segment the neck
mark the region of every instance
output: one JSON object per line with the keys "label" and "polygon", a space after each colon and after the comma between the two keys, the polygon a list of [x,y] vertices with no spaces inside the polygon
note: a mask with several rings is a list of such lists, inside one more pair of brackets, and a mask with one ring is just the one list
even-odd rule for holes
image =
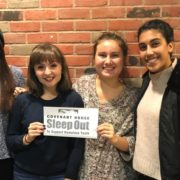
{"label": "neck", "polygon": [[44,89],[44,94],[40,97],[45,100],[49,100],[53,99],[58,96],[58,92],[57,91],[53,89],[54,90],[50,89],[52,90],[48,89]]}
{"label": "neck", "polygon": [[110,79],[106,80],[102,79],[97,76],[96,81],[96,91],[100,101],[108,101],[118,97],[121,93],[123,89],[124,86],[122,82],[118,79]]}
{"label": "neck", "polygon": [[104,89],[109,88],[111,89],[119,87],[120,84],[122,84],[121,80],[118,78],[114,78],[108,79],[102,78],[99,76],[97,76],[96,81],[97,85],[100,86]]}

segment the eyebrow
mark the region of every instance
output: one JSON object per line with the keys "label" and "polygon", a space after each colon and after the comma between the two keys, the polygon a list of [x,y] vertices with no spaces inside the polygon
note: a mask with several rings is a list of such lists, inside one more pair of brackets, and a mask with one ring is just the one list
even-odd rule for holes
{"label": "eyebrow", "polygon": [[[160,38],[153,38],[155,39],[151,39],[150,42],[156,41],[160,41]],[[145,44],[147,43],[141,42],[138,43],[141,44]]]}

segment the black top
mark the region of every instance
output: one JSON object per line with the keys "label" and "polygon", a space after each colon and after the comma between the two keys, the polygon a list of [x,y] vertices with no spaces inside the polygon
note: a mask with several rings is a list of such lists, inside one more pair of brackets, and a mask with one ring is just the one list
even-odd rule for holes
{"label": "black top", "polygon": [[[178,59],[177,63],[168,81],[167,86],[164,93],[161,105],[159,120],[159,146],[160,166],[161,176],[162,180],[179,180],[180,178],[180,59]],[[146,91],[147,88],[150,81],[149,74],[148,76],[148,71],[143,77],[143,82],[139,98],[139,102],[136,104],[138,105],[143,96]],[[137,122],[135,120],[135,131],[137,126]],[[137,113],[136,111],[136,115],[137,117]]]}
{"label": "black top", "polygon": [[31,94],[25,93],[18,96],[15,101],[10,118],[10,122],[8,130],[8,145],[10,149],[13,153],[15,160],[15,166],[30,173],[45,176],[62,174],[67,178],[76,179],[81,160],[83,156],[84,148],[84,139],[78,138],[57,137],[47,136],[43,136],[38,137],[29,145],[23,145],[23,136],[27,133],[29,124],[36,121],[43,122],[43,106],[62,107],[83,107],[83,102],[79,94],[72,90],[66,94],[60,95],[54,99],[50,100],[43,100],[34,96]]}

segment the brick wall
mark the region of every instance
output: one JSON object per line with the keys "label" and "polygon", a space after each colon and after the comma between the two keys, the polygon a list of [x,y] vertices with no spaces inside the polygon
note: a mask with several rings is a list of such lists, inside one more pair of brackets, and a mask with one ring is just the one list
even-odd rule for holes
{"label": "brick wall", "polygon": [[7,55],[8,64],[13,64],[22,68],[25,77],[27,73],[28,58],[32,48],[36,44],[47,41],[57,45],[63,52],[67,60],[72,78],[76,78],[83,74],[85,68],[92,67],[92,43],[99,33],[103,31],[119,31],[127,41],[129,46],[129,56],[125,64],[127,69],[124,73],[124,77],[140,77],[144,71],[144,67],[139,60],[138,55],[138,50],[136,36],[136,31],[141,24],[146,21],[153,18],[160,18],[165,20],[170,23],[175,30],[175,43],[176,47],[174,53],[176,55],[180,55],[180,0],[100,0],[0,0],[0,27],[4,33],[6,44],[5,50]]}

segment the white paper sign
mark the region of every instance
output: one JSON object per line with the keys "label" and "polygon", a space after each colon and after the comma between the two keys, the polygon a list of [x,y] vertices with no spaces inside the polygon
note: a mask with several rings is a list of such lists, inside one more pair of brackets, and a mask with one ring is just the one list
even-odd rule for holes
{"label": "white paper sign", "polygon": [[44,123],[46,128],[44,132],[44,135],[49,136],[54,136],[71,137],[88,138],[92,138],[96,139],[97,137],[97,131],[96,131],[98,123],[98,109],[96,108],[80,108],[52,107],[44,107]]}

